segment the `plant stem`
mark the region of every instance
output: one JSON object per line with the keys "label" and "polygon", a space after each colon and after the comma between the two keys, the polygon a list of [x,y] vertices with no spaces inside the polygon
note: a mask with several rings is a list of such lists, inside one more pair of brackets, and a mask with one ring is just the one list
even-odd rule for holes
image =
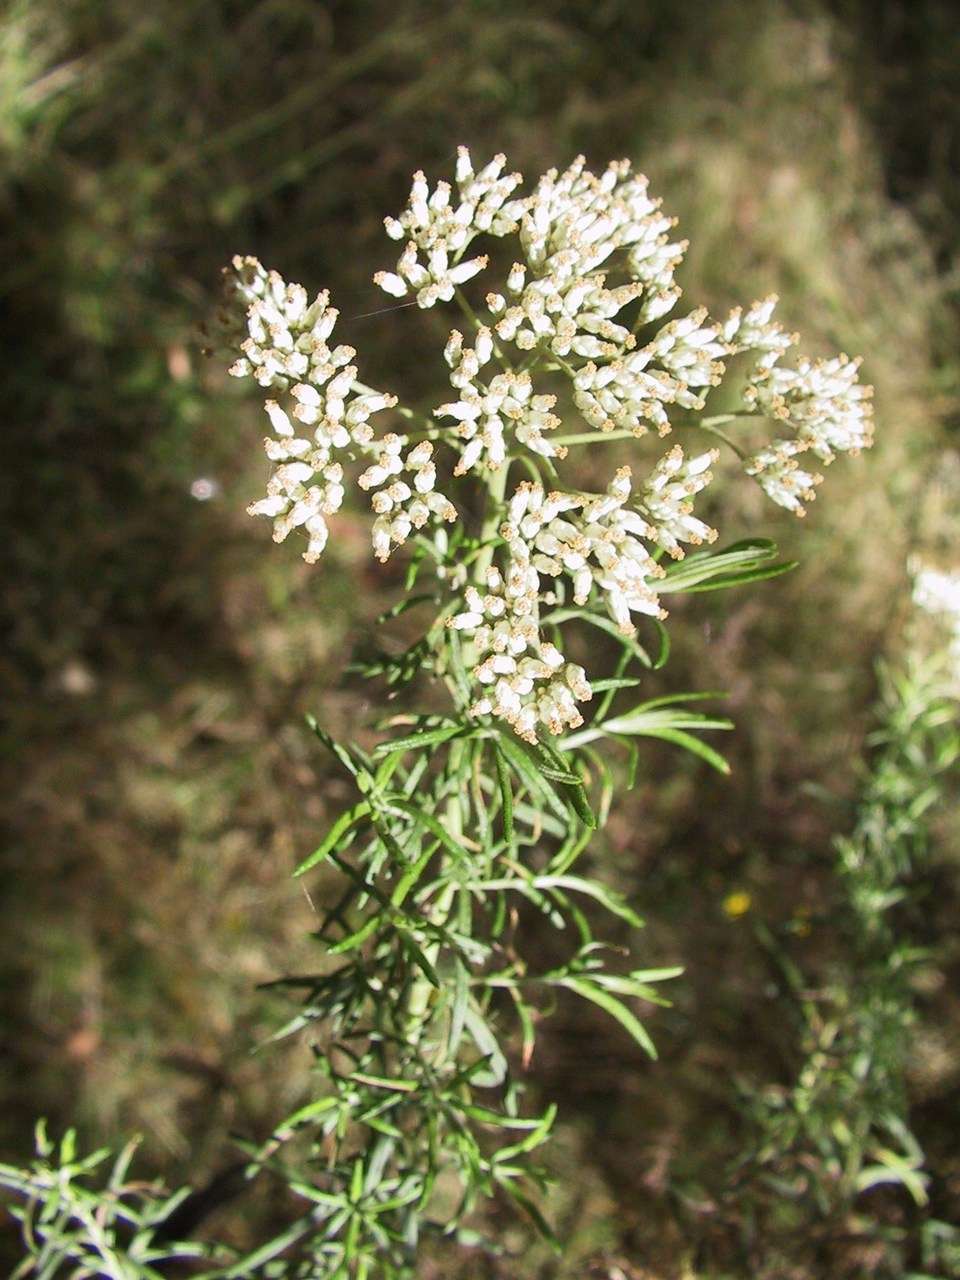
{"label": "plant stem", "polygon": [[615,440],[630,439],[638,439],[643,436],[631,430],[621,430],[605,431],[597,429],[586,432],[552,436],[551,443],[561,445],[574,445],[592,443],[600,444]]}
{"label": "plant stem", "polygon": [[[509,469],[509,462],[487,475],[487,491],[484,518],[480,535],[481,546],[474,564],[474,580],[479,590],[483,590],[493,559],[496,534],[500,525]],[[418,1045],[429,1020],[432,985],[422,973],[414,981],[408,994],[404,1021],[410,1044]],[[448,800],[442,822],[455,842],[464,836],[464,797],[456,784]],[[457,892],[456,881],[451,877],[441,890],[429,913],[431,923],[443,925],[449,917]],[[455,780],[460,776],[461,743],[454,743],[448,762],[448,770]],[[437,940],[424,947],[424,953],[431,966],[435,968],[441,945]],[[449,868],[451,854],[443,852],[438,874],[441,878]],[[465,664],[470,666],[475,658],[471,643],[464,647]]]}
{"label": "plant stem", "polygon": [[725,414],[706,418],[695,422],[675,424],[679,427],[692,428],[701,430],[718,438],[735,452],[742,461],[746,460],[747,455],[734,441],[728,434],[720,429],[720,425],[755,416],[747,414]]}

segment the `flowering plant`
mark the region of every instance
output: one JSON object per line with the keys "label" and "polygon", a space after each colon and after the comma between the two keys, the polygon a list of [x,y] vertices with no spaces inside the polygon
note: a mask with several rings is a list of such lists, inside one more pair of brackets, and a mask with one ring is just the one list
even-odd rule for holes
{"label": "flowering plant", "polygon": [[[415,176],[406,207],[385,229],[403,247],[395,267],[373,277],[386,294],[425,309],[452,302],[462,315],[442,351],[451,392],[426,416],[361,381],[353,347],[334,343],[337,309],[246,256],[232,260],[213,345],[230,353],[230,372],[268,390],[267,494],[248,509],[271,520],[276,542],[302,530],[307,563],[318,561],[351,481],[370,497],[373,555],[385,562],[400,546],[411,546],[405,597],[389,614],[421,608],[429,619],[416,643],[399,656],[382,654],[363,668],[398,689],[427,674],[447,691],[445,710],[393,716],[380,726],[390,733],[372,753],[333,741],[315,721],[314,730],[352,779],[358,797],[296,874],[330,861],[342,874],[343,891],[318,930],[328,960],[322,972],[288,982],[305,1000],[286,1030],[311,1036],[324,1089],[251,1156],[295,1185],[309,1206],[300,1227],[319,1275],[404,1275],[424,1229],[455,1235],[480,1197],[505,1193],[548,1230],[529,1191],[543,1179],[531,1155],[547,1136],[556,1110],[525,1114],[505,1032],[511,1008],[519,1024],[522,1065],[530,1061],[543,999],[562,989],[597,1004],[651,1054],[654,1047],[631,1002],[659,1000],[655,986],[679,969],[627,970],[609,962],[592,909],[641,925],[629,902],[573,866],[609,808],[615,785],[608,760],[590,744],[611,741],[625,746],[635,769],[639,735],[663,739],[726,766],[698,734],[730,723],[689,709],[694,695],[649,700],[611,714],[614,700],[667,658],[664,597],[763,579],[787,570],[770,542],[753,538],[710,552],[718,533],[694,512],[694,500],[711,484],[723,441],[772,500],[801,516],[821,477],[803,465],[810,454],[824,463],[872,443],[871,389],[860,384],[856,359],[783,361],[797,340],[774,319],[775,297],[711,320],[703,307],[668,321],[681,296],[674,276],[686,249],[642,178],[617,161],[597,177],[580,157],[565,172],[547,171],[527,196],[501,155],[477,172],[461,147],[453,183]],[[600,491],[582,487],[604,444],[675,431],[709,435],[706,450],[675,443],[658,457],[615,467]],[[542,972],[525,956],[520,904],[576,939],[566,961]],[[614,636],[621,654],[614,675],[604,677],[574,659],[585,626]],[[705,417],[708,397],[741,356],[735,406]],[[500,283],[477,298],[475,281],[488,270]],[[474,253],[480,236],[491,238],[490,254]]]}

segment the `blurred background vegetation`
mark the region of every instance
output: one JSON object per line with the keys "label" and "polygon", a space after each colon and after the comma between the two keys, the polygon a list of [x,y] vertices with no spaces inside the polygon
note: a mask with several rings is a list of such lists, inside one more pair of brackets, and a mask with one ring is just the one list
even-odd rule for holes
{"label": "blurred background vegetation", "polygon": [[[683,687],[722,689],[735,720],[729,780],[671,752],[648,750],[638,786],[608,826],[594,866],[635,899],[649,926],[634,942],[643,961],[684,964],[672,1006],[649,1019],[662,1056],[652,1064],[587,1008],[560,1008],[529,1071],[531,1088],[562,1103],[553,1214],[570,1245],[560,1261],[534,1250],[496,1263],[465,1255],[425,1263],[424,1275],[640,1278],[960,1275],[958,1117],[960,860],[946,804],[901,929],[929,954],[915,981],[917,1016],[904,1084],[931,1178],[926,1208],[885,1187],[850,1202],[785,1180],[775,1189],[730,1171],[757,1139],[749,1097],[792,1082],[806,1054],[784,973],[794,964],[821,984],[855,968],[833,923],[837,890],[831,836],[853,829],[879,658],[902,659],[910,610],[906,560],[914,549],[948,565],[960,530],[958,295],[960,43],[952,4],[935,0],[716,0],[711,6],[660,0],[163,0],[6,0],[0,11],[0,278],[6,417],[3,788],[7,814],[2,897],[0,1140],[5,1157],[24,1157],[37,1113],[100,1140],[142,1131],[147,1169],[202,1184],[234,1160],[229,1133],[262,1137],[308,1086],[300,1051],[252,1051],[283,1013],[257,984],[307,964],[311,907],[288,874],[345,799],[300,726],[310,708],[336,733],[363,737],[370,696],[341,674],[363,629],[400,591],[399,569],[370,561],[365,520],[346,512],[319,571],[276,549],[242,510],[262,482],[260,409],[199,356],[196,333],[231,253],[252,253],[310,288],[329,286],[345,318],[384,305],[369,276],[392,258],[380,219],[402,205],[413,168],[444,175],[461,141],[481,159],[500,149],[529,177],[584,150],[595,165],[626,154],[646,173],[692,245],[680,276],[689,300],[722,309],[774,289],[809,350],[862,352],[877,391],[878,445],[871,455],[836,468],[803,526],[736,485],[709,515],[730,537],[765,532],[803,563],[790,577],[724,598],[693,596],[673,612],[674,656],[648,695]],[[434,368],[421,359],[447,321],[407,309],[349,325],[370,381],[423,395]],[[215,1227],[240,1239],[278,1211],[267,1203],[220,1212]],[[524,1237],[504,1218],[502,1240],[523,1253]]]}

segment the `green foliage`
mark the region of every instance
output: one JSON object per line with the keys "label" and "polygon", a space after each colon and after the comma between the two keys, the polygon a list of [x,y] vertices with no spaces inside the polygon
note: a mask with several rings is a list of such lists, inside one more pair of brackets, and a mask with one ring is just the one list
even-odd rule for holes
{"label": "green foliage", "polygon": [[78,1280],[108,1277],[112,1280],[162,1280],[164,1264],[204,1256],[205,1246],[170,1241],[166,1227],[190,1192],[186,1189],[170,1194],[160,1184],[132,1180],[130,1166],[138,1144],[131,1141],[109,1166],[110,1152],[101,1149],[83,1157],[78,1152],[75,1131],[69,1130],[57,1145],[49,1139],[42,1121],[36,1128],[37,1159],[26,1169],[0,1163],[0,1186],[15,1197],[10,1211],[20,1224],[25,1256],[12,1274],[11,1280],[27,1277],[48,1280],[68,1275]]}
{"label": "green foliage", "polygon": [[[916,1023],[915,977],[931,956],[909,933],[923,912],[931,822],[945,785],[960,758],[960,725],[955,678],[943,657],[921,659],[915,654],[904,667],[881,666],[878,726],[869,739],[873,750],[852,830],[834,842],[837,899],[830,921],[842,946],[839,963],[814,983],[799,969],[783,942],[762,925],[757,931],[793,997],[800,1022],[799,1041],[805,1055],[791,1087],[770,1087],[751,1098],[750,1109],[756,1129],[756,1150],[745,1162],[769,1193],[809,1202],[821,1217],[845,1213],[864,1193],[883,1186],[901,1187],[919,1208],[927,1205],[929,1181],[921,1148],[911,1131],[904,1080]],[[940,1224],[927,1223],[922,1232],[939,1240]],[[956,1275],[953,1266],[940,1274]]]}

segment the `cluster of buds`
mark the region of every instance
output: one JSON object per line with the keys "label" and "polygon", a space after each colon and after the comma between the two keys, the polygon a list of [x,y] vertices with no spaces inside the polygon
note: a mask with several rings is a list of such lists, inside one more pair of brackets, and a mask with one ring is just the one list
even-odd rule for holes
{"label": "cluster of buds", "polygon": [[778,299],[777,295],[773,294],[755,302],[745,310],[741,306],[732,309],[720,330],[720,336],[730,354],[738,354],[748,351],[756,353],[755,372],[771,366],[799,340],[799,335],[787,332],[780,323],[772,318]]}
{"label": "cluster of buds", "polygon": [[744,465],[747,474],[754,477],[771,500],[800,517],[805,515],[804,502],[812,501],[816,497],[815,489],[822,481],[822,475],[802,469],[797,462],[797,455],[806,452],[807,446],[800,440],[781,439],[773,442],[747,459]]}
{"label": "cluster of buds", "polygon": [[549,577],[569,576],[575,602],[585,606],[595,586],[622,633],[634,634],[633,612],[659,618],[666,616],[651,581],[663,576],[663,571],[644,542],[655,532],[639,512],[626,506],[632,488],[630,468],[620,468],[603,495],[544,493],[542,487],[525,482],[518,487],[508,507],[508,520],[501,532],[515,557],[522,547],[529,549],[535,569]]}
{"label": "cluster of buds", "polygon": [[693,497],[710,483],[713,475],[708,468],[720,457],[718,450],[711,450],[686,461],[682,448],[678,445],[662,457],[643,486],[638,506],[648,520],[651,535],[659,546],[675,559],[683,558],[682,541],[694,545],[716,541],[718,532],[693,515]]}
{"label": "cluster of buds", "polygon": [[439,405],[434,415],[456,420],[456,435],[466,442],[454,470],[455,475],[463,475],[479,463],[495,471],[505,463],[510,442],[508,430],[514,441],[542,457],[565,457],[566,449],[554,445],[544,434],[560,425],[560,419],[551,412],[556,402],[556,395],[534,394],[531,374],[508,369],[491,377],[486,383],[480,382],[480,371],[493,357],[493,340],[489,329],[481,327],[477,332],[474,348],[465,348],[459,331],[452,331],[445,349],[445,357],[451,370],[450,382],[459,393],[458,400]]}
{"label": "cluster of buds", "polygon": [[668,241],[675,220],[660,213],[660,202],[649,197],[647,179],[641,175],[631,175],[629,161],[612,162],[599,178],[587,170],[582,155],[560,175],[552,169],[542,177],[528,203],[520,228],[520,239],[527,264],[537,277],[549,276],[561,254],[571,270],[582,278],[596,271],[618,250],[628,250],[628,275],[643,285],[642,323],[665,314],[680,296],[672,277],[686,247],[684,243]]}
{"label": "cluster of buds", "polygon": [[[648,196],[646,178],[630,176],[628,162],[614,162],[599,179],[587,170],[581,156],[561,176],[553,169],[543,176],[526,205],[519,232],[526,263],[515,263],[507,277],[507,296],[494,292],[486,297],[499,336],[526,351],[542,344],[557,356],[596,359],[616,358],[636,344],[632,330],[614,319],[630,303],[640,299],[638,325],[660,317],[674,305],[679,294],[672,277],[686,246],[668,241],[673,221],[660,213],[658,203]],[[619,250],[628,251],[620,270],[628,277],[620,284],[607,288],[607,275],[599,269]]]}
{"label": "cluster of buds", "polygon": [[744,390],[744,402],[752,413],[783,423],[794,430],[794,437],[777,439],[745,461],[746,473],[755,476],[772,500],[799,515],[804,515],[803,501],[812,500],[823,476],[801,469],[796,458],[809,450],[827,465],[841,452],[855,454],[873,443],[872,387],[858,383],[859,361],[840,355],[828,360],[812,361],[803,357],[795,369],[783,368],[771,361],[759,367],[752,383]]}
{"label": "cluster of buds", "polygon": [[541,343],[555,355],[589,357],[613,356],[636,343],[631,331],[612,319],[630,302],[642,294],[644,285],[634,282],[611,289],[604,288],[605,276],[601,273],[581,275],[576,255],[570,251],[554,256],[549,274],[526,282],[526,267],[515,263],[507,279],[507,289],[514,299],[510,303],[502,294],[489,293],[485,301],[496,322],[496,332],[503,341],[514,342],[520,350],[532,350]]}
{"label": "cluster of buds", "polygon": [[[433,459],[433,446],[428,440],[419,443],[402,456],[408,441],[401,435],[390,433],[377,442],[378,459],[359,476],[358,485],[365,490],[373,490],[371,505],[376,515],[372,531],[373,550],[377,559],[385,563],[393,548],[404,543],[412,530],[423,528],[432,515],[449,523],[457,518],[456,508],[444,495],[436,491],[436,468]],[[409,479],[402,478],[405,471]]]}
{"label": "cluster of buds", "polygon": [[[321,385],[350,363],[356,353],[352,347],[341,345],[331,349],[327,344],[340,313],[329,305],[329,293],[324,289],[311,303],[305,289],[299,284],[287,284],[276,271],[266,272],[256,259],[237,257],[225,274],[226,305],[221,313],[220,334],[241,352],[227,371],[234,377],[253,376],[262,387],[286,391],[293,383],[308,382]],[[238,304],[246,306],[241,324],[236,317]]]}
{"label": "cluster of buds", "polygon": [[330,446],[322,441],[311,441],[298,437],[289,416],[271,399],[265,406],[276,436],[264,440],[265,451],[270,461],[277,464],[267,484],[267,496],[247,507],[248,514],[268,516],[273,522],[273,538],[281,543],[293,529],[303,527],[309,539],[303,559],[312,564],[318,560],[328,540],[328,527],[324,518],[339,511],[344,498],[343,467],[333,460]]}
{"label": "cluster of buds", "polygon": [[798,440],[804,444],[824,463],[830,463],[839,452],[857,453],[873,443],[872,388],[859,384],[858,373],[861,361],[840,355],[831,359],[815,361],[801,358],[795,370],[772,366],[764,371],[744,393],[747,403],[758,413],[785,423],[794,429]]}
{"label": "cluster of buds", "polygon": [[[230,338],[242,353],[228,371],[235,376],[253,376],[260,384],[288,394],[288,411],[272,398],[264,405],[275,434],[264,441],[265,454],[274,467],[268,480],[266,497],[251,504],[247,512],[272,519],[274,540],[283,541],[293,529],[303,528],[309,538],[303,559],[315,564],[328,542],[329,531],[326,518],[340,510],[345,496],[344,460],[376,459],[357,479],[361,489],[374,489],[372,503],[376,516],[372,532],[374,554],[385,561],[391,549],[432,519],[454,521],[457,512],[450,500],[437,492],[433,445],[426,440],[402,455],[407,439],[392,433],[377,441],[370,418],[398,403],[395,395],[370,390],[357,382],[358,367],[349,363],[356,351],[347,345],[330,349],[327,343],[339,315],[324,291],[310,305],[301,286],[286,284],[276,272],[266,272],[255,258],[237,258],[226,280],[226,304],[220,318],[220,337]],[[245,308],[242,322],[229,320],[231,306]]]}
{"label": "cluster of buds", "polygon": [[779,360],[798,340],[798,335],[789,333],[772,318],[777,299],[771,295],[745,310],[735,308],[721,328],[721,335],[732,355],[748,351],[756,353],[751,379],[743,392],[743,404],[750,414],[786,424],[796,433],[791,437],[776,439],[745,459],[745,471],[756,478],[771,500],[802,517],[805,513],[804,502],[812,501],[823,476],[800,467],[797,458],[809,450],[826,464],[840,453],[856,453],[872,444],[874,428],[872,410],[873,388],[859,383],[860,362],[841,355],[828,360],[799,359],[796,368],[781,367]]}
{"label": "cluster of buds", "polygon": [[397,218],[385,218],[386,233],[393,239],[408,241],[394,272],[378,272],[373,280],[389,295],[402,298],[414,291],[417,304],[424,309],[453,298],[456,286],[472,278],[488,264],[485,255],[462,261],[463,253],[478,233],[504,236],[516,230],[523,202],[509,198],[522,180],[520,173],[504,174],[505,156],[499,155],[475,174],[468,149],[459,147],[455,179],[460,201],[453,202],[451,184],[441,180],[431,193],[424,173],[415,173],[407,207]]}
{"label": "cluster of buds", "polygon": [[584,723],[576,703],[589,700],[593,695],[583,667],[567,662],[555,645],[543,639],[539,621],[540,580],[523,542],[511,546],[511,553],[505,573],[494,567],[487,571],[482,591],[472,584],[465,592],[466,610],[450,618],[448,626],[470,635],[477,660],[472,673],[482,691],[470,711],[476,715],[491,715],[506,722],[523,738],[534,743],[542,726],[555,735]]}
{"label": "cluster of buds", "polygon": [[720,340],[715,325],[705,324],[706,310],[699,309],[683,319],[666,324],[652,341],[640,349],[599,367],[593,360],[576,373],[573,380],[575,402],[588,423],[601,431],[627,430],[640,438],[653,426],[661,436],[671,431],[666,406],[675,404],[687,410],[700,411],[706,403],[702,389],[719,384],[725,366],[715,358],[727,352],[728,346]]}

